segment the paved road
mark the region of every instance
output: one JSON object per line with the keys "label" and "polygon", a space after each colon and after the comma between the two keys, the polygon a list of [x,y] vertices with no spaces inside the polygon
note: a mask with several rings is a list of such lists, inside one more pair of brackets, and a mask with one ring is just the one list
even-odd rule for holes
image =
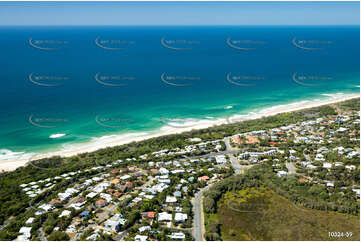
{"label": "paved road", "polygon": [[47,241],[46,237],[43,231],[42,226],[39,230],[39,236],[41,241]]}
{"label": "paved road", "polygon": [[193,230],[193,235],[196,241],[201,241],[205,240],[203,238],[204,230],[203,232],[204,222],[203,213],[202,204],[201,206],[203,192],[204,192],[209,189],[209,186],[207,186],[199,191],[196,195],[194,199],[193,205],[194,209],[194,213]]}
{"label": "paved road", "polygon": [[234,170],[235,170],[235,174],[240,174],[241,172],[241,167],[238,160],[233,154],[237,152],[238,151],[233,148],[232,148],[229,142],[229,137],[225,137],[227,138],[224,138],[225,145],[226,147],[226,151],[230,158],[231,163]]}
{"label": "paved road", "polygon": [[98,220],[101,221],[106,218],[109,214],[113,213],[113,212],[116,208],[117,210],[118,204],[111,204],[110,206],[105,208],[107,210],[105,211],[100,215],[99,214]]}
{"label": "paved road", "polygon": [[286,167],[287,167],[289,175],[290,174],[295,174],[296,173],[296,169],[293,163],[291,161],[290,163],[286,163]]}
{"label": "paved road", "polygon": [[124,239],[127,235],[127,230],[120,232],[115,238],[116,241],[120,241]]}

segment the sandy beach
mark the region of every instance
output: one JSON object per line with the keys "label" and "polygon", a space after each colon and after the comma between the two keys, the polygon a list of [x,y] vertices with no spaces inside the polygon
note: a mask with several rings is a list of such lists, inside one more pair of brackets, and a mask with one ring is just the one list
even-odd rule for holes
{"label": "sandy beach", "polygon": [[38,154],[31,157],[0,161],[0,170],[5,171],[9,171],[14,170],[18,167],[23,166],[29,161],[54,156],[60,156],[67,157],[87,152],[95,151],[102,148],[111,147],[128,143],[171,134],[180,133],[194,129],[202,129],[217,125],[219,125],[241,121],[255,119],[263,117],[275,115],[281,113],[290,112],[315,107],[335,103],[344,101],[355,98],[360,98],[360,94],[344,94],[340,95],[330,95],[330,97],[323,99],[311,100],[275,106],[270,108],[266,108],[257,113],[245,116],[246,115],[236,115],[232,117],[213,120],[200,120],[196,122],[184,124],[174,124],[170,123],[169,126],[165,126],[155,132],[121,135],[112,135],[101,137],[87,143],[73,145],[60,151],[43,154]]}

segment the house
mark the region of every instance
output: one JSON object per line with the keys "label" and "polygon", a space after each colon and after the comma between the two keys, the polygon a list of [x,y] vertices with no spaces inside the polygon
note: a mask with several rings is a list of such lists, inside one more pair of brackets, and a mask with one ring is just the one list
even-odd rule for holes
{"label": "house", "polygon": [[288,175],[288,172],[284,171],[278,171],[277,174],[277,176],[282,177],[284,177]]}
{"label": "house", "polygon": [[99,184],[93,189],[94,192],[99,193],[106,189],[110,186],[110,183],[108,182],[104,182]]}
{"label": "house", "polygon": [[97,201],[96,202],[96,206],[99,208],[105,207],[108,203],[106,200],[102,199],[101,199]]}
{"label": "house", "polygon": [[217,155],[219,156],[215,156],[216,162],[218,164],[223,164],[227,162],[226,157],[223,155]]}
{"label": "house", "polygon": [[123,176],[122,176],[118,179],[122,180],[126,180],[132,177],[129,175],[125,175]]}
{"label": "house", "polygon": [[113,195],[114,196],[118,198],[123,194],[119,192],[114,192]]}
{"label": "house", "polygon": [[209,177],[207,176],[201,176],[203,177],[198,177],[198,181],[205,181],[209,180]]}
{"label": "house", "polygon": [[352,170],[356,169],[356,166],[354,165],[347,165],[344,167],[348,170]]}
{"label": "house", "polygon": [[32,227],[21,227],[19,231],[19,234],[23,236],[19,236],[18,239],[21,240],[29,240],[31,237],[31,233]]}
{"label": "house", "polygon": [[169,237],[174,240],[178,240],[178,239],[180,240],[185,239],[185,234],[181,232],[173,232]]}
{"label": "house", "polygon": [[132,167],[128,167],[128,170],[132,172],[138,171],[139,169],[135,166],[130,166]]}
{"label": "house", "polygon": [[153,174],[155,175],[158,174],[158,170],[156,169],[152,169],[150,170],[152,173]]}
{"label": "house", "polygon": [[301,177],[297,180],[299,181],[297,182],[304,183],[308,182],[308,179],[306,178]]}
{"label": "house", "polygon": [[59,217],[68,216],[71,214],[71,211],[67,210],[63,210],[61,214],[60,213]]}
{"label": "house", "polygon": [[91,192],[85,196],[88,198],[93,198],[98,195],[96,194],[98,193],[93,192]]}
{"label": "house", "polygon": [[148,238],[148,236],[136,235],[134,238],[135,241],[146,241]]}
{"label": "house", "polygon": [[327,162],[323,163],[323,168],[327,168],[328,169],[332,168],[332,164]]}
{"label": "house", "polygon": [[104,222],[104,228],[111,230],[115,232],[119,232],[121,228],[121,226],[125,224],[126,222],[126,221],[121,214],[116,214],[109,219]]}
{"label": "house", "polygon": [[169,172],[165,167],[164,169],[163,167],[159,169],[159,173],[163,175],[168,175],[169,173]]}
{"label": "house", "polygon": [[139,232],[141,233],[145,231],[150,231],[151,230],[151,226],[143,226],[139,228]]}
{"label": "house", "polygon": [[90,213],[90,211],[86,210],[84,210],[84,211],[80,213],[80,215],[83,219],[87,217]]}
{"label": "house", "polygon": [[177,222],[184,222],[186,221],[188,217],[187,218],[187,214],[181,213],[176,213],[175,216],[174,221]]}
{"label": "house", "polygon": [[116,185],[120,183],[120,180],[118,179],[114,179],[109,183],[112,185]]}
{"label": "house", "polygon": [[64,193],[59,193],[58,196],[61,201],[63,201],[67,200],[71,197],[72,197],[73,194],[78,192],[78,190],[71,188],[67,188],[69,189],[66,189]]}
{"label": "house", "polygon": [[172,214],[170,214],[166,212],[161,212],[163,213],[159,213],[158,216],[158,221],[172,221]]}
{"label": "house", "polygon": [[146,218],[150,219],[154,219],[155,217],[155,212],[143,212],[142,214],[142,218],[145,219]]}
{"label": "house", "polygon": [[54,208],[55,207],[49,204],[44,204],[40,206],[39,207],[39,208],[47,212],[53,210]]}
{"label": "house", "polygon": [[173,203],[177,202],[177,198],[172,196],[167,196],[166,199],[166,203]]}
{"label": "house", "polygon": [[108,203],[112,201],[112,196],[106,193],[101,193],[100,196],[101,198],[105,199]]}
{"label": "house", "polygon": [[120,173],[121,172],[117,169],[113,169],[111,172],[112,175],[115,175]]}
{"label": "house", "polygon": [[35,218],[34,217],[30,217],[30,219],[29,217],[25,223],[26,224],[32,224],[34,222]]}
{"label": "house", "polygon": [[132,188],[133,187],[133,183],[129,181],[125,183],[125,186],[128,190],[128,188]]}
{"label": "house", "polygon": [[176,197],[181,198],[182,197],[182,193],[180,191],[176,191],[173,193],[174,197],[178,198]]}

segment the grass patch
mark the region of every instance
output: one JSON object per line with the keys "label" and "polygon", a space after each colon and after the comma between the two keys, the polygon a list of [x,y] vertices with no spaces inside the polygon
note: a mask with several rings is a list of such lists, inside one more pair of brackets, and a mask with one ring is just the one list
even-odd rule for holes
{"label": "grass patch", "polygon": [[[328,212],[297,207],[293,203],[269,190],[262,188],[247,188],[239,191],[225,193],[219,202],[216,216],[210,215],[208,224],[219,224],[220,233],[222,240],[360,240],[360,226],[359,217],[332,212]],[[328,232],[344,232],[343,236],[337,237],[330,237]],[[346,237],[346,232],[352,232],[352,236]]]}

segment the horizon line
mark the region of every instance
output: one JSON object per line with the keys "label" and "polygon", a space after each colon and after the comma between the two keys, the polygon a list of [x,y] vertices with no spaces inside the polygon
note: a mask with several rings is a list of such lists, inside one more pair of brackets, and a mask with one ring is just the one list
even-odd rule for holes
{"label": "horizon line", "polygon": [[258,26],[263,27],[274,26],[278,27],[289,26],[296,26],[294,27],[303,26],[313,27],[342,26],[349,26],[360,27],[360,24],[314,24],[316,25],[310,24],[285,24],[281,25],[277,24],[263,24],[265,25],[259,24],[251,24],[245,25],[239,24],[241,25],[233,24],[213,24],[193,25],[189,24],[181,25],[164,25],[158,24],[150,25],[144,24],[146,25],[119,25],[113,24],[115,25],[109,24],[90,25],[85,24],[85,25],[80,24],[68,25],[62,25],[58,24],[50,25],[22,25],[18,24],[10,25],[1,25],[0,23],[0,27],[63,27],[74,27],[79,26],[77,27],[88,26],[109,26],[130,27],[184,27],[204,27],[223,26],[225,27],[230,26],[234,27],[235,26],[245,27],[246,26],[254,27]]}

